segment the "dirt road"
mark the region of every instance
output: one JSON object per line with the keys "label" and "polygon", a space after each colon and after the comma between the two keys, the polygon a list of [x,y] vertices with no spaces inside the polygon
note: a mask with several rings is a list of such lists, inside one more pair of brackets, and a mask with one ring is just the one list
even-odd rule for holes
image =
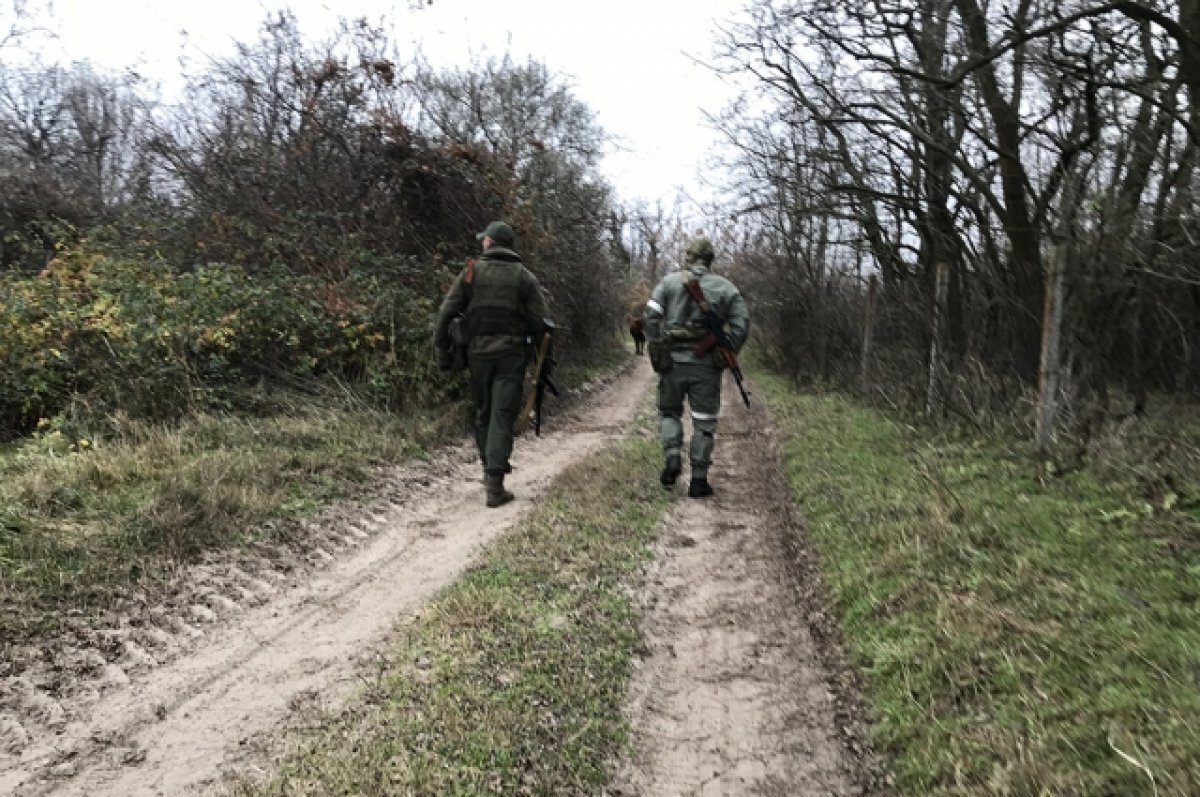
{"label": "dirt road", "polygon": [[[555,422],[549,434],[519,442],[511,484],[519,500],[498,510],[482,510],[478,468],[469,446],[459,446],[390,476],[377,500],[364,511],[331,511],[321,518],[305,562],[216,559],[181,576],[176,598],[168,605],[134,606],[92,635],[96,643],[53,651],[46,665],[0,683],[0,794],[28,797],[47,795],[180,795],[200,793],[231,768],[247,763],[241,749],[252,738],[270,732],[298,706],[341,702],[394,626],[412,617],[437,590],[453,581],[488,542],[509,528],[566,465],[630,429],[639,410],[647,410],[653,374],[641,362]],[[762,449],[764,417],[730,407],[723,423],[715,481],[722,494],[703,503],[681,497],[669,519],[665,541],[645,599],[649,653],[641,663],[629,706],[642,755],[618,766],[622,794],[855,794],[856,759],[848,750],[822,661],[797,610],[786,553],[787,514],[779,511],[783,488]]]}

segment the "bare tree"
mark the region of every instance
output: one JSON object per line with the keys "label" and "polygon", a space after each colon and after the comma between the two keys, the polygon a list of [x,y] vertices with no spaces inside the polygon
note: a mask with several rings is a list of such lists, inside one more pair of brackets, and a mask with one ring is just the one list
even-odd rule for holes
{"label": "bare tree", "polygon": [[[763,281],[764,295],[795,278],[806,285],[793,304],[811,320],[833,305],[829,292],[866,290],[864,275],[881,276],[878,359],[899,387],[929,368],[929,352],[947,357],[943,400],[965,411],[992,406],[1027,406],[1013,400],[1030,391],[1048,348],[1061,348],[1061,395],[1072,412],[1090,393],[1104,402],[1115,382],[1144,398],[1148,385],[1176,385],[1195,357],[1183,337],[1196,328],[1195,269],[1183,254],[1192,251],[1197,48],[1189,31],[1200,30],[1198,3],[1137,2],[924,0],[904,4],[883,0],[852,4],[758,0],[723,35],[716,64],[752,79],[746,95],[717,120],[730,145],[730,203],[746,228],[746,261],[779,271]],[[844,352],[844,330],[832,319],[802,327],[796,313],[778,322],[811,338],[795,351],[803,367],[828,372],[822,351]],[[1041,313],[1048,286],[1061,280],[1059,335]],[[937,265],[949,268],[944,301],[934,301]],[[1055,255],[1054,281],[1045,280],[1050,253]]]}
{"label": "bare tree", "polygon": [[489,212],[512,222],[519,235],[522,254],[528,257],[550,295],[566,342],[585,348],[607,345],[624,318],[623,303],[627,267],[613,254],[617,241],[606,223],[614,209],[613,193],[596,170],[608,138],[590,108],[576,97],[566,81],[535,60],[519,63],[506,56],[476,64],[470,69],[438,72],[423,64],[415,76],[421,128],[429,136],[447,140],[464,151],[478,152],[494,166],[480,174],[497,200]]}
{"label": "bare tree", "polygon": [[112,220],[133,204],[144,201],[150,193],[150,167],[142,143],[150,127],[151,103],[141,96],[139,81],[127,75],[103,74],[84,62],[67,69],[30,64],[6,70],[0,77],[0,172],[9,187],[0,201],[0,221],[5,229],[8,246],[2,259],[9,264],[22,260],[21,251],[28,251],[33,266],[42,258],[35,250],[49,251],[59,234],[51,230],[56,221],[79,227]]}

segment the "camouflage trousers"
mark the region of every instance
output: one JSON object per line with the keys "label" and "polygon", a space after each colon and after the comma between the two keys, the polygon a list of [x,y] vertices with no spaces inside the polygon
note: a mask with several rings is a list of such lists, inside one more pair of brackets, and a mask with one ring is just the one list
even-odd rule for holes
{"label": "camouflage trousers", "polygon": [[485,472],[489,474],[503,474],[511,471],[509,460],[513,449],[515,423],[520,410],[527,357],[521,352],[489,358],[471,358],[469,364],[469,380],[475,411],[476,441]]}
{"label": "camouflage trousers", "polygon": [[689,451],[692,478],[706,478],[715,445],[714,439],[719,415],[722,372],[710,364],[685,363],[675,362],[670,370],[660,375],[657,393],[657,405],[660,417],[660,435],[664,456],[681,455],[684,439],[682,418],[685,399],[691,411],[693,430]]}

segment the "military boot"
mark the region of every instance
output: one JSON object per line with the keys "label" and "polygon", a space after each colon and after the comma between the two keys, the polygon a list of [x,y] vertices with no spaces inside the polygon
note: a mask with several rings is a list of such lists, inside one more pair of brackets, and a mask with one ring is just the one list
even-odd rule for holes
{"label": "military boot", "polygon": [[701,498],[713,495],[714,492],[706,477],[692,478],[689,485],[688,496],[692,498]]}
{"label": "military boot", "polygon": [[[481,479],[481,483],[486,487],[488,483],[488,469],[486,463],[483,463],[482,466]],[[512,468],[510,464],[506,469],[505,474],[512,472]]]}
{"label": "military boot", "polygon": [[681,472],[681,455],[677,454],[667,455],[665,465],[660,475],[660,481],[663,486],[668,488],[673,486]]}
{"label": "military boot", "polygon": [[504,474],[488,474],[485,476],[486,492],[486,505],[490,508],[499,507],[515,499],[514,494],[504,488]]}

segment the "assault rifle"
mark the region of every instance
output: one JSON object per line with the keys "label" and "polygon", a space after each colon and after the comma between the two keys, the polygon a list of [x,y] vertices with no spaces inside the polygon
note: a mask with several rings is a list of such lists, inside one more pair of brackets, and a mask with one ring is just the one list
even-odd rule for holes
{"label": "assault rifle", "polygon": [[560,392],[553,380],[553,368],[558,363],[552,355],[552,336],[556,325],[549,319],[544,319],[545,330],[539,343],[533,369],[534,379],[534,386],[526,400],[516,424],[515,434],[520,435],[531,426],[535,434],[540,436],[543,405],[546,391],[557,398]]}
{"label": "assault rifle", "polygon": [[694,351],[697,356],[703,356],[716,349],[722,365],[732,374],[745,405],[749,408],[750,402],[748,394],[744,386],[744,378],[733,345],[725,331],[726,323],[711,306],[705,297],[698,282],[689,273],[684,275],[683,285],[685,289],[701,310],[701,320],[708,333],[700,342]]}

